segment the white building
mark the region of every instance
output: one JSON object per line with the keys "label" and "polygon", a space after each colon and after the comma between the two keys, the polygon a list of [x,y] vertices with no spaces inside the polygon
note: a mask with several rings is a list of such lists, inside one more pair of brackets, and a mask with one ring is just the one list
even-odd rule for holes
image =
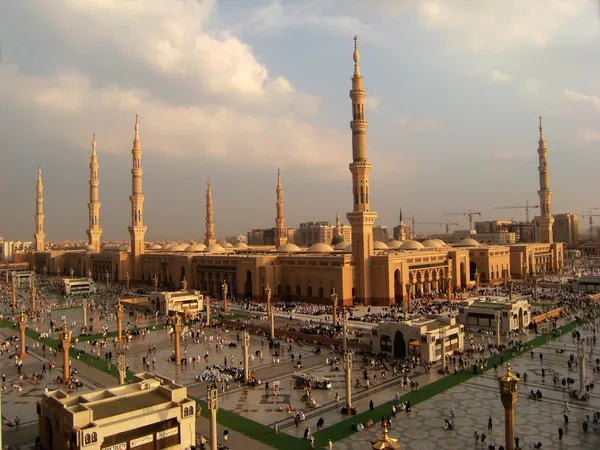
{"label": "white building", "polygon": [[600,276],[576,276],[572,282],[572,288],[573,292],[580,292],[595,293],[600,292]]}
{"label": "white building", "polygon": [[455,318],[430,316],[399,323],[393,322],[385,322],[379,323],[377,329],[373,329],[372,352],[377,353],[384,353],[391,357],[402,359],[416,357],[433,362],[441,360],[442,344],[444,340],[444,351],[446,355],[451,355],[457,350],[461,352],[464,348],[464,326],[457,324]]}
{"label": "white building", "polygon": [[480,329],[496,331],[497,327],[495,314],[498,310],[500,314],[500,328],[502,334],[517,329],[522,329],[528,326],[531,320],[531,307],[526,299],[516,299],[511,302],[504,298],[480,298],[464,300],[459,308],[458,321],[468,329]]}
{"label": "white building", "polygon": [[203,296],[199,291],[193,290],[187,291],[161,292],[150,293],[149,297],[151,304],[156,311],[160,311],[161,314],[167,315],[171,312],[175,312],[194,315],[202,311],[204,307],[204,300]]}
{"label": "white building", "polygon": [[88,296],[97,292],[97,288],[96,284],[92,278],[63,278],[63,292],[65,295],[69,295],[73,296],[80,295]]}

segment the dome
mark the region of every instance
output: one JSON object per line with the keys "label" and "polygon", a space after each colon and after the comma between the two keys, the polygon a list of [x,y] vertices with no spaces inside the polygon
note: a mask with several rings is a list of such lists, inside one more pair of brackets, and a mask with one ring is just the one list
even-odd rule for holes
{"label": "dome", "polygon": [[316,243],[309,247],[308,252],[311,253],[328,253],[333,252],[333,248],[329,245],[324,243]]}
{"label": "dome", "polygon": [[348,244],[345,242],[343,241],[338,243],[332,248],[335,250],[344,250],[344,249]]}
{"label": "dome", "polygon": [[239,241],[234,244],[233,243],[233,248],[240,249],[248,249],[248,245],[244,242]]}
{"label": "dome", "polygon": [[479,244],[475,239],[469,238],[465,238],[461,240],[455,245],[458,247],[474,247],[479,246]]}
{"label": "dome", "polygon": [[389,249],[388,245],[383,242],[379,241],[374,241],[373,245],[373,249],[376,250],[387,250]]}
{"label": "dome", "polygon": [[402,246],[400,248],[404,250],[415,250],[422,249],[424,248],[423,244],[413,240],[408,240],[403,242]]}
{"label": "dome", "polygon": [[447,245],[443,240],[439,239],[434,239],[434,241],[438,242],[441,246],[445,246]]}
{"label": "dome", "polygon": [[231,243],[227,242],[224,242],[221,244],[223,248],[233,248],[233,245]]}
{"label": "dome", "polygon": [[168,244],[168,243],[163,246],[163,250],[168,251],[172,250],[170,249],[175,245],[173,244]]}
{"label": "dome", "polygon": [[195,244],[191,243],[193,244],[188,245],[185,250],[187,252],[197,252],[204,251],[206,247],[204,244],[200,243]]}
{"label": "dome", "polygon": [[153,244],[148,248],[151,250],[161,250],[162,248],[163,247],[159,244]]}
{"label": "dome", "polygon": [[344,248],[343,252],[346,253],[352,253],[352,244],[349,244]]}
{"label": "dome", "polygon": [[214,253],[223,252],[224,250],[224,248],[220,245],[217,243],[211,243],[213,244],[209,244],[204,250],[206,252]]}
{"label": "dome", "polygon": [[299,247],[294,244],[288,242],[279,247],[276,251],[279,253],[295,253],[301,251]]}
{"label": "dome", "polygon": [[421,244],[426,248],[439,248],[443,246],[436,240],[429,239],[424,241]]}
{"label": "dome", "polygon": [[402,246],[403,242],[398,240],[390,240],[387,244],[388,248],[391,249],[398,249]]}
{"label": "dome", "polygon": [[181,252],[186,251],[186,250],[188,246],[187,244],[176,244],[172,246],[171,246],[169,250],[173,252]]}

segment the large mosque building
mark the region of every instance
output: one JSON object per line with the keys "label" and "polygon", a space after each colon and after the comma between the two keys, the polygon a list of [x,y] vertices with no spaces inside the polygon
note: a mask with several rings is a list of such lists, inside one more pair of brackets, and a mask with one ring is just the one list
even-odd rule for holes
{"label": "large mosque building", "polygon": [[[563,245],[552,242],[552,227],[547,152],[540,118],[540,217],[536,218],[535,227],[538,243],[510,245],[482,245],[469,237],[453,245],[432,239],[421,242],[409,239],[384,242],[373,240],[373,229],[378,214],[371,210],[370,183],[369,175],[372,166],[368,158],[367,132],[368,124],[365,113],[365,92],[359,63],[360,57],[355,37],[354,68],[350,93],[352,108],[352,162],[348,165],[352,176],[352,210],[346,216],[351,227],[350,242],[341,242],[333,247],[321,242],[304,249],[288,241],[288,231],[285,225],[282,177],[278,172],[276,191],[275,247],[253,247],[241,242],[233,244],[216,241],[213,217],[211,181],[207,182],[206,203],[206,232],[204,242],[172,245],[145,244],[146,226],[143,219],[142,150],[139,135],[140,126],[136,117],[132,150],[132,176],[130,244],[116,247],[101,246],[98,158],[94,136],[90,163],[89,242],[88,248],[76,250],[46,250],[44,244],[42,178],[40,169],[37,182],[35,248],[30,263],[37,272],[67,274],[72,270],[78,276],[90,275],[97,281],[123,282],[127,279],[148,284],[156,277],[164,288],[180,289],[185,278],[188,287],[209,295],[220,296],[223,282],[228,284],[230,293],[238,297],[261,301],[266,299],[265,290],[269,287],[274,301],[330,302],[330,296],[334,289],[343,304],[388,305],[401,302],[424,293],[466,289],[476,285],[491,285],[503,283],[509,277],[520,278],[537,273],[559,271],[563,263]],[[401,233],[400,239],[407,238],[406,233]]]}

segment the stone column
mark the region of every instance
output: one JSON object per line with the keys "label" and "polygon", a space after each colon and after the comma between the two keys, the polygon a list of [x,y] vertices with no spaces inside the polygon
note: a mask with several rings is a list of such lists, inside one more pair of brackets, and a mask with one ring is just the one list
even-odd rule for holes
{"label": "stone column", "polygon": [[439,330],[439,334],[441,349],[441,357],[440,362],[441,360],[442,367],[445,367],[445,337],[446,339],[444,325],[440,325]]}
{"label": "stone column", "polygon": [[579,386],[581,391],[585,392],[585,348],[583,342],[579,342],[577,349],[577,354],[579,366]]}
{"label": "stone column", "polygon": [[343,352],[345,353],[347,350],[347,322],[346,309],[342,310],[342,319],[343,331],[342,329],[343,335]]}
{"label": "stone column", "polygon": [[16,301],[16,286],[14,278],[13,278],[11,282],[11,286],[12,304],[12,312],[15,313],[16,313],[17,306]]}
{"label": "stone column", "polygon": [[210,299],[209,297],[205,297],[204,299],[206,303],[206,326],[210,326]]}
{"label": "stone column", "polygon": [[31,310],[32,312],[36,312],[37,307],[36,302],[37,289],[36,289],[35,285],[32,285],[31,292]]}
{"label": "stone column", "polygon": [[82,302],[83,320],[83,325],[86,326],[87,326],[87,301],[85,298]]}
{"label": "stone column", "polygon": [[518,379],[511,374],[510,367],[510,363],[507,363],[507,371],[505,376],[499,378],[499,383],[501,400],[505,410],[505,450],[514,450],[514,412],[517,401]]}
{"label": "stone column", "polygon": [[62,344],[63,352],[63,381],[66,382],[70,379],[69,355],[69,351],[71,344],[72,331],[67,329],[66,323],[60,333],[60,339]]}
{"label": "stone column", "polygon": [[271,336],[271,340],[275,341],[275,309],[272,305],[270,308],[270,318]]}
{"label": "stone column", "polygon": [[500,328],[501,324],[501,312],[497,310],[494,314],[496,322],[496,342],[498,347],[500,346],[501,340],[501,332]]}
{"label": "stone column", "polygon": [[345,373],[346,402],[347,405],[350,409],[352,406],[352,368],[353,362],[352,357],[352,353],[344,350],[344,358],[343,365]]}
{"label": "stone column", "polygon": [[173,328],[174,336],[174,350],[175,354],[176,364],[181,364],[180,346],[180,342],[182,326],[182,321],[181,317],[177,314],[171,317],[171,324]]}
{"label": "stone column", "polygon": [[119,375],[119,384],[121,385],[125,384],[126,369],[127,367],[126,360],[125,356],[123,352],[120,352],[117,358],[117,368]]}
{"label": "stone column", "polygon": [[121,344],[124,340],[122,336],[122,328],[123,316],[124,306],[120,303],[120,299],[115,306],[115,310],[117,315],[117,323],[118,327],[117,332],[117,342]]}
{"label": "stone column", "polygon": [[20,331],[20,352],[19,357],[22,359],[27,357],[26,346],[26,337],[25,332],[27,328],[28,319],[28,315],[22,311],[18,317],[18,323]]}
{"label": "stone column", "polygon": [[453,278],[449,277],[447,279],[447,298],[448,302],[449,302],[451,298],[451,293],[452,279]]}
{"label": "stone column", "polygon": [[333,327],[337,327],[337,308],[338,296],[335,290],[335,288],[333,288],[331,295],[331,299],[333,307],[332,317]]}
{"label": "stone column", "polygon": [[215,384],[206,388],[208,392],[207,399],[207,405],[210,412],[210,446],[211,450],[217,450],[218,446],[217,418],[218,404],[218,390]]}
{"label": "stone column", "polygon": [[224,278],[223,281],[222,287],[223,307],[223,312],[226,313],[228,312],[227,298],[228,292],[228,286]]}
{"label": "stone column", "polygon": [[244,373],[244,383],[247,384],[249,380],[249,353],[250,337],[248,331],[244,330],[242,334],[243,361]]}
{"label": "stone column", "polygon": [[266,307],[267,313],[267,315],[269,315],[271,311],[271,290],[268,283],[267,282],[265,289],[265,294],[267,303]]}

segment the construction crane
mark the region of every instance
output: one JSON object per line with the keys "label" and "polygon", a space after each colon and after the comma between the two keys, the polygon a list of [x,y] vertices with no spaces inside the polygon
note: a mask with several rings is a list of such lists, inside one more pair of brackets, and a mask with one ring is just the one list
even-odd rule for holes
{"label": "construction crane", "polygon": [[529,212],[531,208],[532,209],[539,208],[539,205],[529,205],[529,201],[525,201],[525,206],[512,206],[496,207],[492,209],[514,209],[512,210],[521,209],[525,209],[526,217],[525,223],[528,225],[530,224],[530,216]]}
{"label": "construction crane", "polygon": [[[600,214],[592,214],[592,210],[599,210],[600,208],[593,208],[589,210],[587,215],[589,218],[589,226],[590,240],[593,240],[593,217],[600,217]],[[582,215],[582,219],[585,219],[586,214],[584,212]]]}
{"label": "construction crane", "polygon": [[468,212],[458,213],[446,213],[443,215],[452,216],[468,216],[469,220],[469,231],[471,234],[474,232],[474,228],[473,217],[476,216],[481,216],[481,212],[474,212],[470,209],[469,208]]}
{"label": "construction crane", "polygon": [[447,221],[443,223],[427,223],[421,222],[422,225],[435,225],[444,226],[445,224],[445,230],[446,234],[450,234],[450,226],[459,226],[459,224],[457,223],[451,223]]}
{"label": "construction crane", "polygon": [[412,236],[412,238],[413,240],[416,236],[415,229],[415,221],[419,220],[418,219],[417,217],[413,216],[411,217],[409,217],[408,220],[410,220],[412,224],[411,232]]}

